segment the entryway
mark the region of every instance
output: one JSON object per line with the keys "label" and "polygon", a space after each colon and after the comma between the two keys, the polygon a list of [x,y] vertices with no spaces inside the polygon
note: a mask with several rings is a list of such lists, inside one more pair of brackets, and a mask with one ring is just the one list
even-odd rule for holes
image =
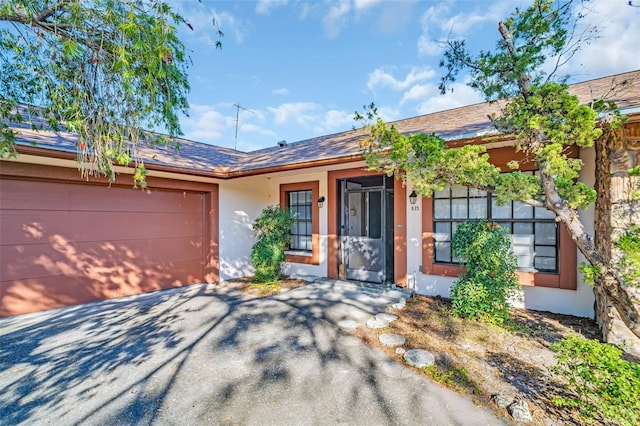
{"label": "entryway", "polygon": [[337,185],[340,196],[340,202],[338,206],[339,240],[339,276],[351,280],[378,283],[384,283],[393,282],[394,249],[393,244],[394,179],[383,175],[367,175],[369,176],[353,177],[339,180]]}

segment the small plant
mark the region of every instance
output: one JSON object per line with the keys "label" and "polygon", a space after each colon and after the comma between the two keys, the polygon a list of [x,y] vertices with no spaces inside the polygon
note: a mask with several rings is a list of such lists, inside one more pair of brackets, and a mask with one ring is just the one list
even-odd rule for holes
{"label": "small plant", "polygon": [[457,228],[452,241],[452,246],[456,257],[466,260],[466,271],[453,285],[451,289],[451,296],[453,312],[456,316],[471,318],[475,317],[489,323],[503,323],[508,317],[509,299],[515,297],[519,288],[518,279],[515,273],[517,265],[517,259],[511,250],[511,243],[509,235],[498,224],[485,221],[473,220],[466,222]]}
{"label": "small plant", "polygon": [[253,283],[249,285],[249,289],[257,291],[260,295],[265,296],[281,293],[280,292],[282,289],[281,285],[277,282],[266,282],[262,283]]}
{"label": "small plant", "polygon": [[591,265],[585,262],[580,262],[578,266],[578,270],[583,276],[583,282],[593,287],[600,276],[601,272],[601,267],[596,265],[596,266]]}
{"label": "small plant", "polygon": [[621,359],[622,351],[614,346],[576,336],[570,336],[552,345],[551,349],[555,352],[558,363],[553,369],[554,373],[559,374],[567,379],[569,389],[576,395],[572,397],[554,399],[555,405],[575,407],[585,423],[602,422],[608,424],[625,425],[640,425],[640,365]]}
{"label": "small plant", "polygon": [[426,375],[436,382],[446,387],[460,391],[467,391],[473,394],[477,393],[477,387],[468,376],[468,372],[464,367],[460,367],[453,365],[445,366],[443,370],[438,366],[434,364],[423,368]]}
{"label": "small plant", "polygon": [[278,206],[268,206],[262,211],[260,215],[255,221],[253,225],[253,229],[257,236],[257,242],[252,246],[251,257],[251,262],[255,270],[255,280],[261,283],[277,281],[281,278],[281,266],[286,258],[286,251],[291,239],[291,229],[294,219],[290,210],[283,210]]}
{"label": "small plant", "polygon": [[640,226],[633,224],[629,230],[618,239],[614,244],[622,253],[620,261],[620,266],[622,273],[627,285],[638,287],[640,287]]}
{"label": "small plant", "polygon": [[528,324],[510,318],[504,322],[501,326],[503,329],[515,335],[526,337],[532,337],[536,335],[537,331],[532,327]]}

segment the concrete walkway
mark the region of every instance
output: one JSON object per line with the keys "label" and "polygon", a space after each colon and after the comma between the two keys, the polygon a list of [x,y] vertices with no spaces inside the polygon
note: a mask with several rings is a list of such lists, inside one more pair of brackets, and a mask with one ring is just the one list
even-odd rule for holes
{"label": "concrete walkway", "polygon": [[346,329],[363,322],[401,297],[399,292],[382,291],[342,282],[321,281],[264,300],[243,294],[231,286],[200,285],[9,318],[0,320],[0,424],[69,424],[250,425],[448,425],[452,424],[483,425],[504,423],[488,410],[476,407],[469,400],[439,386],[351,336]]}

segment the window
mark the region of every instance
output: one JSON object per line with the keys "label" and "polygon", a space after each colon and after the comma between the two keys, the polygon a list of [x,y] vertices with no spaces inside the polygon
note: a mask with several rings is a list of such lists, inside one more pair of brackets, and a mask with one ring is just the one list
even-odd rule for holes
{"label": "window", "polygon": [[294,222],[292,226],[292,237],[290,245],[290,250],[305,251],[312,251],[312,213],[313,199],[311,190],[301,190],[297,191],[286,191],[287,207],[292,211],[294,218]]}
{"label": "window", "polygon": [[292,228],[292,238],[287,256],[287,262],[317,265],[319,264],[320,243],[319,240],[319,219],[320,213],[317,201],[319,197],[319,181],[312,181],[310,182],[304,182],[285,184],[281,184],[279,188],[280,196],[280,205],[284,208],[288,208],[293,211],[295,218]]}
{"label": "window", "polygon": [[457,227],[468,219],[486,219],[496,222],[511,234],[512,248],[518,259],[518,270],[525,272],[538,272],[559,273],[559,229],[553,213],[543,208],[535,208],[519,202],[513,201],[499,207],[491,194],[471,188],[455,185],[433,194],[433,227],[434,247],[433,254],[435,263],[459,263],[452,252],[451,241]]}

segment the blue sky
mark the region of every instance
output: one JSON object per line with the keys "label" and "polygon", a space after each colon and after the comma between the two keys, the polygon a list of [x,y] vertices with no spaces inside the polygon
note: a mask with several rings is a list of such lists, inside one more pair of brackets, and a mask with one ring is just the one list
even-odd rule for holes
{"label": "blue sky", "polygon": [[[437,42],[450,36],[466,38],[472,50],[491,49],[498,39],[497,22],[506,17],[518,6],[525,7],[531,2],[515,0],[436,1],[392,0],[297,1],[291,0],[250,1],[172,0],[171,4],[192,25],[193,31],[185,25],[178,30],[194,62],[190,70],[190,114],[181,121],[186,138],[245,151],[274,146],[281,140],[292,142],[351,129],[354,124],[353,113],[372,101],[376,103],[383,118],[389,121],[480,102],[482,97],[460,81],[453,86],[453,92],[442,97],[437,88],[443,71],[438,66],[442,51]],[[562,71],[573,75],[573,81],[581,81],[640,68],[640,7],[628,7],[628,0],[590,0],[585,24],[598,24],[599,37],[577,54]],[[212,16],[225,34],[221,51],[215,47],[216,36]],[[243,107],[239,114],[237,140],[235,136],[237,103]]]}

